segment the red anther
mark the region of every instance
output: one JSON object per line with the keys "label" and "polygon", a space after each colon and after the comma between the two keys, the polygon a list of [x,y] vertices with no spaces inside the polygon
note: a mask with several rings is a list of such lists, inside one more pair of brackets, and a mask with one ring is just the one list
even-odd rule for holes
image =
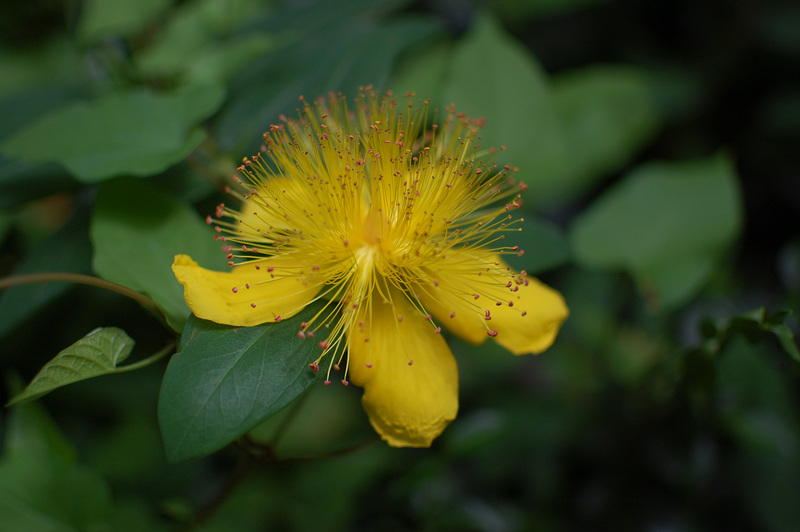
{"label": "red anther", "polygon": [[512,281],[509,281],[505,286],[508,288],[510,288],[512,285]]}
{"label": "red anther", "polygon": [[211,225],[213,221],[214,220],[210,217],[212,216],[207,216],[206,219],[206,223],[209,225]]}
{"label": "red anther", "polygon": [[281,315],[276,315],[274,319],[275,322],[280,322],[281,320]]}
{"label": "red anther", "polygon": [[228,267],[232,267],[236,264],[232,261],[228,261]]}
{"label": "red anther", "polygon": [[517,245],[513,246],[511,248],[512,251],[517,251],[519,250],[519,246]]}
{"label": "red anther", "polygon": [[413,360],[409,360],[408,364],[409,366],[413,365]]}
{"label": "red anther", "polygon": [[313,338],[314,336],[314,335],[313,331],[307,331],[306,333],[309,338]]}
{"label": "red anther", "polygon": [[476,300],[479,299],[480,295],[476,293],[477,294],[473,294],[473,298]]}
{"label": "red anther", "polygon": [[496,301],[496,306],[501,306],[503,303],[499,301]]}
{"label": "red anther", "polygon": [[232,290],[233,293],[237,293],[238,292],[238,288],[237,287],[233,287]]}
{"label": "red anther", "polygon": [[520,190],[525,191],[526,191],[528,187],[525,183],[521,182],[520,182],[519,186]]}
{"label": "red anther", "polygon": [[519,286],[514,286],[511,291],[513,292],[517,292],[519,290]]}
{"label": "red anther", "polygon": [[436,327],[434,331],[436,333],[434,334],[439,334],[441,331],[441,327]]}
{"label": "red anther", "polygon": [[306,338],[306,334],[302,331],[298,331],[297,336],[300,338],[304,339]]}
{"label": "red anther", "polygon": [[300,327],[303,330],[307,328],[308,327],[308,323],[306,322],[301,322]]}
{"label": "red anther", "polygon": [[521,314],[521,316],[526,316],[527,312],[528,311],[522,311]]}
{"label": "red anther", "polygon": [[450,313],[450,318],[454,318],[456,314],[454,310],[453,312]]}
{"label": "red anther", "polygon": [[256,270],[260,270],[261,268],[261,266],[259,265],[255,265]]}
{"label": "red anther", "polygon": [[365,365],[367,368],[371,368],[374,366],[370,363],[365,363]]}
{"label": "red anther", "polygon": [[333,365],[333,369],[336,371],[340,371],[341,368],[340,367],[338,363]]}
{"label": "red anther", "polygon": [[332,381],[328,380],[325,380],[323,384],[327,386],[330,385]]}
{"label": "red anther", "polygon": [[347,380],[343,380],[341,381],[344,386],[349,386],[349,382]]}
{"label": "red anther", "polygon": [[438,287],[439,286],[439,282],[438,280],[434,280],[433,283],[435,287]]}
{"label": "red anther", "polygon": [[250,287],[249,283],[246,283],[245,287],[247,288],[245,289],[250,289]]}
{"label": "red anther", "polygon": [[429,314],[426,314],[424,317],[425,320],[430,321],[432,318],[433,317]]}
{"label": "red anther", "polygon": [[319,367],[317,363],[313,363],[309,364],[309,366],[314,373],[316,373],[319,371]]}
{"label": "red anther", "polygon": [[518,253],[518,257],[519,255],[520,257],[524,255],[525,251],[524,250],[520,250]]}
{"label": "red anther", "polygon": [[513,301],[510,300],[508,303],[509,308],[510,307],[513,307],[514,305]]}
{"label": "red anther", "polygon": [[403,321],[403,317],[404,316],[400,315],[399,314],[397,318],[398,322],[402,322]]}
{"label": "red anther", "polygon": [[529,285],[529,281],[528,279],[524,279],[523,282],[524,286],[528,287],[527,286]]}
{"label": "red anther", "polygon": [[487,335],[491,337],[495,337],[498,335],[498,331],[496,330],[489,330],[488,332],[487,330]]}
{"label": "red anther", "polygon": [[274,271],[274,267],[270,266],[268,266],[267,270],[268,272],[272,272]]}
{"label": "red anther", "polygon": [[252,303],[249,305],[253,308],[256,308],[257,304],[256,306],[256,303]]}
{"label": "red anther", "polygon": [[511,205],[507,204],[505,205],[505,209],[507,212],[511,210]]}
{"label": "red anther", "polygon": [[319,341],[319,346],[323,349],[328,349],[329,345],[327,341],[321,341],[320,343]]}

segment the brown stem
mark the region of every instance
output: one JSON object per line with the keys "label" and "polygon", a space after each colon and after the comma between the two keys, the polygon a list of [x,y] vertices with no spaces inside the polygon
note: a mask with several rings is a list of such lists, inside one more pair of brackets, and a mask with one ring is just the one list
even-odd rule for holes
{"label": "brown stem", "polygon": [[103,288],[118,293],[136,301],[159,317],[162,322],[166,322],[165,316],[153,300],[146,296],[125,286],[96,277],[82,274],[62,272],[45,272],[41,273],[26,274],[8,277],[0,279],[0,291],[9,288],[23,285],[50,282],[68,282],[93,286]]}

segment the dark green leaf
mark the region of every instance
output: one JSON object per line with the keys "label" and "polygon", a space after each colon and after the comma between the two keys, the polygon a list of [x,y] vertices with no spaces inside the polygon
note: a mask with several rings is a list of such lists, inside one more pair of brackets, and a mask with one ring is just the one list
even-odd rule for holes
{"label": "dark green leaf", "polygon": [[222,102],[224,91],[218,85],[188,87],[165,95],[142,89],[108,94],[90,102],[74,104],[43,116],[8,139],[1,147],[5,155],[28,162],[56,161],[68,168],[79,180],[89,183],[120,175],[146,176],[158,173],[187,156],[205,137],[205,133],[196,127],[198,122],[212,114]]}
{"label": "dark green leaf", "polygon": [[559,187],[559,179],[567,168],[567,147],[544,71],[536,61],[520,44],[513,41],[492,19],[485,17],[478,20],[474,28],[455,49],[444,84],[443,101],[455,104],[458,111],[462,111],[472,118],[486,117],[485,127],[481,131],[481,145],[507,148],[497,161],[503,164],[510,164],[521,169],[519,176],[529,187],[525,199],[534,203],[541,202],[552,189]]}
{"label": "dark green leaf", "polygon": [[720,255],[735,240],[741,225],[741,201],[735,172],[727,157],[717,156],[706,160],[676,163],[651,163],[632,172],[617,185],[610,189],[573,223],[570,236],[577,259],[589,267],[625,268],[635,277],[642,291],[654,305],[671,306],[689,298],[710,276]]}
{"label": "dark green leaf", "polygon": [[172,358],[165,374],[159,399],[159,420],[168,458],[172,461],[179,461],[207,454],[219,449],[247,432],[305,392],[318,378],[308,367],[322,352],[313,339],[300,339],[297,334],[301,321],[310,319],[321,308],[322,302],[311,305],[293,319],[249,328],[233,328],[190,317],[183,333],[181,351]]}
{"label": "dark green leaf", "polygon": [[128,357],[135,343],[123,330],[113,327],[95,329],[77,342],[61,352],[52,360],[45,365],[22,393],[13,398],[8,405],[31,401],[63,386],[98,376],[115,372],[119,364]]}
{"label": "dark green leaf", "polygon": [[339,89],[352,99],[360,86],[373,85],[380,88],[385,84],[397,56],[404,50],[434,36],[439,31],[439,25],[430,19],[406,19],[400,18],[379,27],[362,23],[354,26],[347,24],[340,27],[329,27],[305,36],[287,47],[280,48],[249,65],[233,82],[231,103],[222,111],[217,124],[217,137],[225,149],[245,150],[244,153],[255,153],[262,139],[261,135],[268,125],[276,122],[281,114],[295,115],[299,95],[310,100]]}
{"label": "dark green leaf", "polygon": [[152,298],[166,315],[169,325],[176,331],[181,330],[190,312],[183,298],[183,289],[172,274],[171,267],[175,254],[187,253],[206,268],[225,269],[224,255],[213,238],[213,233],[194,210],[163,192],[135,180],[118,180],[104,184],[99,192],[91,226],[91,238],[94,245],[94,270],[102,277],[141,292]]}

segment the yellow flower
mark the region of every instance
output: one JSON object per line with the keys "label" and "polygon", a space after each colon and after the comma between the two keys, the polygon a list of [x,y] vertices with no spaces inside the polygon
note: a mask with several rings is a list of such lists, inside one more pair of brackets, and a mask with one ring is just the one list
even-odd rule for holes
{"label": "yellow flower", "polygon": [[176,256],[172,271],[185,288],[185,299],[197,317],[232,326],[250,326],[290,318],[315,299],[328,302],[309,322],[298,324],[298,335],[319,343],[321,354],[310,370],[316,371],[325,360],[329,385],[332,371],[345,361],[344,380],[364,388],[363,405],[375,430],[392,446],[428,446],[455,417],[458,409],[458,375],[455,360],[440,333],[442,326],[475,345],[491,337],[515,354],[539,353],[551,345],[568,311],[560,294],[522,272],[513,271],[500,256],[524,252],[503,243],[506,232],[518,230],[510,212],[521,204],[517,184],[509,175],[514,169],[491,163],[494,151],[479,147],[479,124],[448,108],[444,124],[429,126],[429,104],[400,103],[390,95],[380,98],[367,88],[351,107],[341,95],[332,95],[311,105],[303,101],[299,119],[271,126],[259,155],[244,160],[238,169],[241,207],[234,210],[220,204],[215,218],[208,217],[224,244],[232,270],[224,273],[204,269],[186,255]]}

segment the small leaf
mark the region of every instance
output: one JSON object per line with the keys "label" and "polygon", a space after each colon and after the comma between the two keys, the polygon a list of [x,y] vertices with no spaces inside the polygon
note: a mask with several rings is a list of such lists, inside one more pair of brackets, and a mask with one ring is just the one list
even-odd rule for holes
{"label": "small leaf", "polygon": [[637,281],[641,291],[656,306],[669,307],[687,299],[694,294],[713,272],[720,255],[735,239],[741,226],[741,199],[733,166],[726,156],[718,156],[703,160],[675,163],[651,163],[631,172],[618,184],[610,189],[573,223],[570,236],[576,258],[586,266],[627,269]]}
{"label": "small leaf", "polygon": [[62,351],[39,372],[24,391],[9,402],[10,405],[34,400],[60,387],[94,377],[115,372],[117,365],[128,357],[135,343],[123,330],[112,327],[92,331],[73,345]]}
{"label": "small leaf", "polygon": [[207,454],[219,449],[247,432],[305,392],[318,379],[308,366],[321,352],[315,340],[298,338],[299,324],[315,315],[325,302],[310,305],[294,318],[277,323],[244,328],[234,328],[190,317],[182,336],[181,351],[172,358],[164,376],[159,401],[159,421],[167,455],[170,461],[175,462]]}
{"label": "small leaf", "polygon": [[205,137],[205,133],[196,127],[198,122],[207,117],[221,105],[225,91],[217,85],[188,87],[165,95],[142,89],[111,93],[89,102],[73,104],[45,115],[12,136],[0,147],[6,155],[27,162],[42,162],[55,161],[61,163],[81,181],[88,183],[98,182],[119,175],[147,176],[159,173],[187,156]]}
{"label": "small leaf", "polygon": [[164,192],[133,179],[114,181],[104,184],[98,194],[90,232],[94,248],[93,266],[98,275],[143,293],[153,299],[166,316],[170,326],[178,332],[182,329],[190,312],[183,298],[183,289],[172,273],[171,266],[176,254],[187,253],[205,267],[223,269],[226,263],[219,246],[213,239],[213,233],[193,209]]}

